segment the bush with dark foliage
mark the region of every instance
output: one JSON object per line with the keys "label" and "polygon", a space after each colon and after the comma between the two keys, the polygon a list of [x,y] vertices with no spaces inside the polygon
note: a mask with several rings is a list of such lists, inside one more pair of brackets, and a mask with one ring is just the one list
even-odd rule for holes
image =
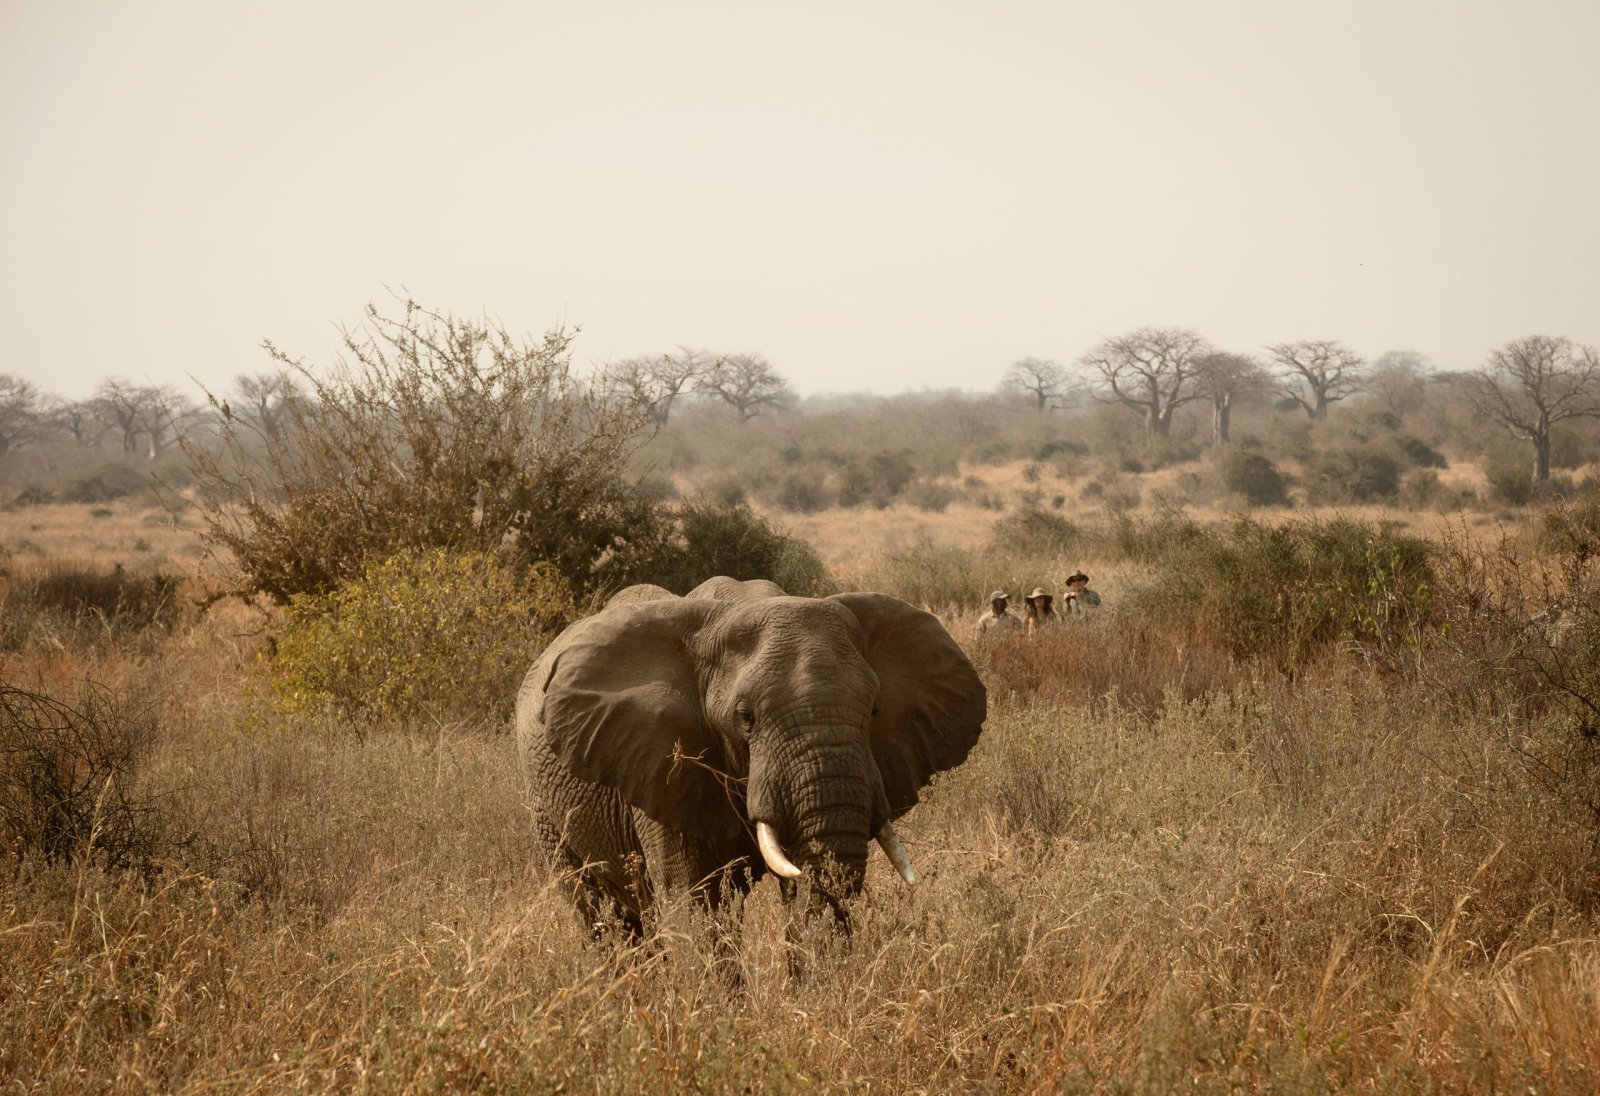
{"label": "bush with dark foliage", "polygon": [[670,534],[657,547],[650,563],[637,571],[637,581],[650,582],[682,595],[705,580],[720,575],[743,580],[762,578],[773,580],[788,593],[799,596],[821,596],[836,592],[824,564],[809,543],[781,531],[743,505],[727,507],[711,501],[692,501],[675,508],[669,519]]}
{"label": "bush with dark foliage", "polygon": [[1289,504],[1288,481],[1271,460],[1262,454],[1230,448],[1221,461],[1221,472],[1224,489],[1238,496],[1251,506],[1266,507],[1280,507]]}
{"label": "bush with dark foliage", "polygon": [[38,569],[14,570],[0,566],[0,576],[7,580],[0,598],[0,650],[18,650],[40,633],[71,633],[77,641],[93,641],[100,638],[122,639],[152,630],[166,631],[180,619],[179,577],[166,572],[132,572],[117,564],[106,570],[73,561],[57,561]]}

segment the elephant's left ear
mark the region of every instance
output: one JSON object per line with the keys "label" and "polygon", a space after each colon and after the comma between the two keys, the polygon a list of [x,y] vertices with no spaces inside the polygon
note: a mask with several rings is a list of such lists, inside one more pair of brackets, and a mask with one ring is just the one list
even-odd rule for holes
{"label": "elephant's left ear", "polygon": [[866,633],[866,659],[881,680],[877,708],[870,727],[871,748],[883,778],[891,812],[896,818],[911,808],[933,773],[960,765],[978,739],[987,713],[986,690],[970,661],[934,616],[897,598],[879,593],[844,593],[827,598],[850,610]]}

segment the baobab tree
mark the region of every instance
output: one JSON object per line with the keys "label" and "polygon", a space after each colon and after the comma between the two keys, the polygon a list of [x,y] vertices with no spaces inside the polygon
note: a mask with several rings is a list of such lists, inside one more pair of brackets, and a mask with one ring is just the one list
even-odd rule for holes
{"label": "baobab tree", "polygon": [[781,410],[793,406],[797,398],[787,382],[761,354],[739,353],[719,357],[711,368],[696,383],[696,392],[722,401],[735,409],[743,423],[766,411]]}
{"label": "baobab tree", "polygon": [[611,363],[601,372],[603,382],[621,390],[628,399],[648,407],[653,422],[660,428],[668,423],[672,406],[678,398],[709,374],[715,364],[712,355],[704,350],[680,347],[676,353],[628,358]]}
{"label": "baobab tree", "polygon": [[1260,362],[1250,356],[1228,352],[1216,351],[1200,357],[1196,364],[1195,387],[1201,396],[1211,401],[1213,412],[1213,444],[1223,445],[1230,441],[1231,409],[1235,398],[1265,387],[1266,373]]}
{"label": "baobab tree", "polygon": [[1002,380],[1002,389],[1020,392],[1035,401],[1036,410],[1042,413],[1060,408],[1069,386],[1066,370],[1054,360],[1029,357],[1017,361],[1009,368]]}
{"label": "baobab tree", "polygon": [[11,374],[0,374],[0,457],[33,441],[45,429],[47,402],[33,383]]}
{"label": "baobab tree", "polygon": [[1151,437],[1168,436],[1175,409],[1202,396],[1197,384],[1201,361],[1212,349],[1193,329],[1144,327],[1128,334],[1102,341],[1082,357],[1081,363],[1101,385],[1095,397],[1105,402],[1119,402],[1140,414]]}
{"label": "baobab tree", "polygon": [[139,435],[143,432],[145,417],[151,397],[151,389],[114,377],[103,381],[96,391],[91,404],[94,416],[121,435],[121,450],[126,454],[137,452]]}
{"label": "baobab tree", "polygon": [[193,403],[172,386],[136,385],[122,378],[110,378],[100,385],[91,403],[93,415],[121,435],[121,449],[128,454],[139,452],[141,435],[145,438],[144,455],[153,460],[159,458],[176,439],[177,430],[197,411]]}
{"label": "baobab tree", "polygon": [[1267,347],[1278,368],[1278,388],[1283,395],[1300,406],[1312,421],[1324,420],[1329,406],[1361,390],[1366,380],[1365,359],[1336,340],[1302,340],[1271,345]]}
{"label": "baobab tree", "polygon": [[1426,357],[1414,350],[1388,351],[1373,361],[1367,376],[1366,389],[1396,416],[1402,418],[1420,408],[1425,398],[1425,390],[1431,371]]}
{"label": "baobab tree", "polygon": [[1579,417],[1600,417],[1600,357],[1594,347],[1574,343],[1565,338],[1536,335],[1513,340],[1492,352],[1484,366],[1460,378],[1473,409],[1508,429],[1514,437],[1531,443],[1535,453],[1534,481],[1543,485],[1550,477],[1551,429],[1558,423]]}
{"label": "baobab tree", "polygon": [[294,386],[288,374],[283,369],[252,374],[241,374],[236,377],[229,397],[218,404],[225,416],[235,417],[267,438],[275,438],[284,426],[289,409],[288,403],[294,394]]}

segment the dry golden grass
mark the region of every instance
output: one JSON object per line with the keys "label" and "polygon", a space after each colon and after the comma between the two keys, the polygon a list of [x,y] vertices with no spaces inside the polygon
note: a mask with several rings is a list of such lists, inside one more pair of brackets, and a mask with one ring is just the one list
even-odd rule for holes
{"label": "dry golden grass", "polygon": [[181,515],[176,518],[162,507],[113,501],[94,504],[53,504],[0,511],[0,552],[12,554],[21,565],[34,561],[72,559],[99,566],[119,563],[130,568],[193,570],[204,554],[195,526]]}
{"label": "dry golden grass", "polygon": [[[431,734],[371,733],[271,716],[260,698],[257,640],[241,616],[211,616],[149,646],[30,651],[8,671],[48,687],[83,677],[155,686],[165,705],[160,739],[141,784],[174,792],[173,813],[198,841],[149,876],[0,860],[0,1087],[29,1091],[749,1091],[954,1092],[1519,1091],[1593,1093],[1600,1085],[1600,960],[1592,822],[1530,768],[1550,729],[1534,722],[1455,712],[1436,695],[1335,657],[1293,683],[1263,679],[1153,632],[1118,631],[1112,614],[1051,640],[977,656],[997,701],[985,736],[966,765],[940,778],[900,828],[924,879],[909,890],[875,857],[850,942],[805,926],[796,975],[781,906],[768,883],[726,919],[743,930],[731,953],[693,911],[670,906],[636,954],[589,942],[551,883],[531,868],[527,818],[508,737],[497,728],[441,727]],[[858,522],[852,548],[868,566],[884,547]],[[1119,575],[1095,580],[1112,601]]]}

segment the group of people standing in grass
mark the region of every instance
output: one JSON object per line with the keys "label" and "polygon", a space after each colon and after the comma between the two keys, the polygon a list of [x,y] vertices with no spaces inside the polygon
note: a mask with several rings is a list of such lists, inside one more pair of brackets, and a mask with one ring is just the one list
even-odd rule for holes
{"label": "group of people standing in grass", "polygon": [[1004,590],[996,590],[990,596],[990,607],[979,619],[976,630],[977,638],[981,640],[1011,633],[1031,635],[1058,622],[1065,616],[1091,612],[1101,604],[1101,595],[1089,588],[1089,576],[1080,569],[1063,579],[1065,591],[1060,612],[1055,608],[1053,595],[1041,587],[1035,587],[1024,599],[1024,609],[1020,615],[1009,608],[1010,597]]}

